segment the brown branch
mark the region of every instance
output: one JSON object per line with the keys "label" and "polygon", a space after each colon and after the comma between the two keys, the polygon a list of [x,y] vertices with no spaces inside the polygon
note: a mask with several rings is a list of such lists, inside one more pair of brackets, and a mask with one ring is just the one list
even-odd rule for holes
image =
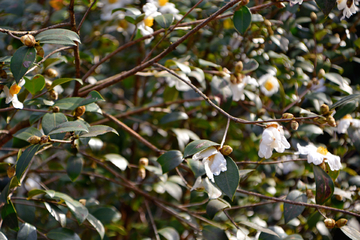
{"label": "brown branch", "polygon": [[0,32],[2,32],[10,35],[10,33],[12,34],[19,35],[23,35],[28,34],[35,35],[41,32],[51,29],[58,28],[66,26],[70,26],[72,24],[68,23],[59,23],[61,24],[56,24],[39,30],[31,31],[15,31],[2,28],[0,28]]}
{"label": "brown branch", "polygon": [[7,134],[4,134],[0,136],[0,147],[1,147],[6,144],[9,140],[11,140],[13,136],[12,135],[16,133],[18,131],[22,129],[30,126],[30,124],[28,120],[24,120],[16,125],[11,129],[9,131]]}
{"label": "brown branch", "polygon": [[160,238],[155,224],[154,220],[152,216],[151,209],[150,211],[149,205],[147,200],[144,201],[144,202],[147,210],[151,225],[154,231],[155,236],[156,240],[160,240]]}
{"label": "brown branch", "polygon": [[[78,30],[76,26],[76,21],[74,9],[75,0],[70,0],[70,2],[68,10],[70,16],[70,20],[72,31],[73,31],[78,34],[79,34]],[[76,42],[76,46],[73,47],[74,52],[75,64],[75,76],[76,78],[80,78],[80,61],[79,44],[80,43]],[[81,83],[80,82],[76,82],[75,85],[72,96],[74,96],[73,97],[78,95],[78,91],[81,85]]]}
{"label": "brown branch", "polygon": [[94,0],[93,2],[87,10],[84,15],[79,24],[77,28],[77,32],[79,32],[83,23],[90,12],[92,8],[95,4],[97,1],[98,0]]}

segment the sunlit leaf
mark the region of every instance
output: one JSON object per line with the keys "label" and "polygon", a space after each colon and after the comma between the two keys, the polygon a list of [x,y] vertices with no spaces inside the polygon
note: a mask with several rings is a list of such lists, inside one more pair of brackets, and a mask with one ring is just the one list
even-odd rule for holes
{"label": "sunlit leaf", "polygon": [[105,157],[105,159],[111,162],[117,167],[123,171],[127,168],[128,164],[128,161],[122,156],[118,154],[106,154]]}
{"label": "sunlit leaf", "polygon": [[208,216],[212,219],[215,217],[216,213],[217,213],[222,210],[228,208],[232,207],[231,206],[229,203],[224,200],[219,198],[220,199],[216,199],[210,200],[206,207],[206,212]]}
{"label": "sunlit leaf", "polygon": [[182,112],[174,112],[170,113],[166,115],[160,119],[160,124],[164,124],[176,121],[184,120],[188,119],[188,115],[186,113]]}
{"label": "sunlit leaf", "polygon": [[30,137],[35,136],[41,137],[43,135],[39,129],[33,127],[29,127],[29,128],[24,129],[20,131],[15,134],[14,133],[14,137],[21,139],[25,141],[27,141]]}
{"label": "sunlit leaf", "polygon": [[74,41],[79,43],[81,42],[80,39],[79,35],[75,32],[67,29],[61,29],[57,28],[59,29],[52,29],[44,31],[36,35],[35,38],[36,40],[41,42],[47,39],[59,39],[64,40],[69,39],[70,41]]}
{"label": "sunlit leaf", "polygon": [[78,120],[77,121],[65,122],[60,124],[52,129],[48,134],[50,135],[58,133],[64,133],[73,131],[82,132],[89,132],[88,128],[82,121]]}
{"label": "sunlit leaf", "polygon": [[159,234],[163,236],[166,240],[180,240],[180,237],[178,231],[171,227],[167,227],[165,228],[159,229]]}
{"label": "sunlit leaf", "polygon": [[90,223],[96,230],[99,234],[102,240],[104,237],[105,233],[105,229],[102,223],[96,218],[92,215],[90,214],[89,213],[87,219]]}
{"label": "sunlit leaf", "polygon": [[356,100],[360,98],[360,94],[351,94],[353,95],[349,95],[345,97],[344,97],[338,101],[334,104],[329,107],[331,109],[333,109],[343,105],[351,101]]}
{"label": "sunlit leaf", "polygon": [[255,229],[262,232],[279,237],[278,234],[271,230],[267,228],[263,227],[258,224],[253,223],[253,222],[246,221],[242,221],[238,223]]}
{"label": "sunlit leaf", "polygon": [[81,133],[79,137],[81,138],[90,137],[94,137],[110,132],[116,133],[114,134],[119,135],[116,130],[111,127],[103,125],[94,125],[96,126],[91,126],[88,128],[88,132],[86,134],[85,132]]}
{"label": "sunlit leaf", "polygon": [[191,170],[193,171],[195,178],[199,177],[205,174],[205,168],[203,163],[202,162],[202,161],[190,159],[187,159],[187,162]]}
{"label": "sunlit leaf", "polygon": [[53,89],[55,86],[63,84],[74,80],[75,81],[79,82],[82,86],[83,83],[81,79],[75,78],[61,78],[57,79],[53,81],[50,89]]}
{"label": "sunlit leaf", "polygon": [[357,229],[356,229],[353,227],[346,225],[340,228],[343,233],[348,237],[353,240],[360,240],[360,231]]}
{"label": "sunlit leaf", "polygon": [[25,224],[22,224],[19,231],[17,235],[17,240],[37,240],[37,234],[36,227],[33,226],[28,223],[23,223]]}
{"label": "sunlit leaf", "polygon": [[66,225],[66,214],[57,206],[55,204],[44,202],[44,204],[46,208],[50,214],[50,215],[54,217],[57,222],[59,222],[62,227],[65,227]]}
{"label": "sunlit leaf", "polygon": [[24,86],[30,93],[34,95],[38,92],[42,90],[45,86],[45,79],[43,75],[37,74],[31,80],[27,78]]}

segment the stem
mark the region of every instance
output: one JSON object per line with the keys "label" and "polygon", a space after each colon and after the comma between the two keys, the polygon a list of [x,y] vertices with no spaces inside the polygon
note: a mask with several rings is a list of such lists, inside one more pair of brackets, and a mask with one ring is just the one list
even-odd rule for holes
{"label": "stem", "polygon": [[228,130],[230,122],[230,118],[227,119],[227,124],[225,130],[223,138],[221,143],[220,148],[222,148],[224,143],[226,139],[226,137]]}
{"label": "stem", "polygon": [[151,225],[154,231],[155,236],[156,240],[160,240],[160,238],[155,224],[154,220],[152,216],[152,214],[150,210],[149,205],[147,200],[144,200],[145,205],[147,210]]}

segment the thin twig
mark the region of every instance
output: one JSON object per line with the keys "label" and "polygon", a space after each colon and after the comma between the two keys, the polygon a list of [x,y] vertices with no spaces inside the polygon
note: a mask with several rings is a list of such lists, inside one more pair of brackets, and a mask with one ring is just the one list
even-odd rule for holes
{"label": "thin twig", "polygon": [[41,29],[32,31],[15,31],[2,28],[0,28],[0,32],[6,33],[7,34],[12,33],[10,34],[23,35],[28,34],[35,35],[41,32],[51,29],[58,28],[66,26],[70,26],[71,25],[68,21],[68,23],[61,23],[50,26],[46,28]]}
{"label": "thin twig", "polygon": [[238,229],[241,229],[239,227],[235,222],[230,216],[226,210],[227,209],[223,209],[223,211],[224,213],[234,226]]}
{"label": "thin twig", "polygon": [[158,233],[157,228],[155,224],[154,220],[152,216],[151,209],[150,211],[149,205],[147,200],[144,200],[145,205],[147,210],[151,225],[154,231],[155,236],[156,240],[160,240],[159,234]]}
{"label": "thin twig", "polygon": [[81,20],[77,28],[77,32],[79,32],[83,23],[90,12],[92,8],[97,1],[98,0],[94,0],[93,2],[87,10]]}

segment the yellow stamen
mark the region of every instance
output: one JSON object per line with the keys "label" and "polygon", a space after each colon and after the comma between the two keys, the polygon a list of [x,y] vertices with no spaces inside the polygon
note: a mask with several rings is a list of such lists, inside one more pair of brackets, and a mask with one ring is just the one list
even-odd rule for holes
{"label": "yellow stamen", "polygon": [[343,119],[350,119],[351,121],[352,118],[350,114],[348,114],[344,116]]}
{"label": "yellow stamen", "polygon": [[224,19],[223,25],[224,23],[224,28],[227,29],[233,29],[233,21],[229,18],[225,20]]}
{"label": "yellow stamen", "polygon": [[12,96],[19,93],[21,89],[21,87],[16,84],[13,84],[10,88],[10,90],[9,91]]}
{"label": "yellow stamen", "polygon": [[168,0],[159,0],[158,2],[161,7],[166,5],[168,2]]}
{"label": "yellow stamen", "polygon": [[119,0],[108,0],[109,5],[110,4],[113,4],[117,2]]}
{"label": "yellow stamen", "polygon": [[274,85],[270,79],[269,79],[265,82],[264,86],[269,92],[274,86]]}
{"label": "yellow stamen", "polygon": [[278,125],[276,124],[270,124],[265,126],[267,127],[265,128],[275,127],[273,128],[278,128]]}
{"label": "yellow stamen", "polygon": [[154,18],[153,17],[149,17],[145,19],[144,20],[145,26],[152,27],[153,25]]}
{"label": "yellow stamen", "polygon": [[117,25],[123,29],[127,29],[128,27],[128,23],[125,19],[121,19],[118,23],[119,24]]}
{"label": "yellow stamen", "polygon": [[318,147],[317,152],[323,155],[326,155],[328,152],[328,150],[324,147]]}

